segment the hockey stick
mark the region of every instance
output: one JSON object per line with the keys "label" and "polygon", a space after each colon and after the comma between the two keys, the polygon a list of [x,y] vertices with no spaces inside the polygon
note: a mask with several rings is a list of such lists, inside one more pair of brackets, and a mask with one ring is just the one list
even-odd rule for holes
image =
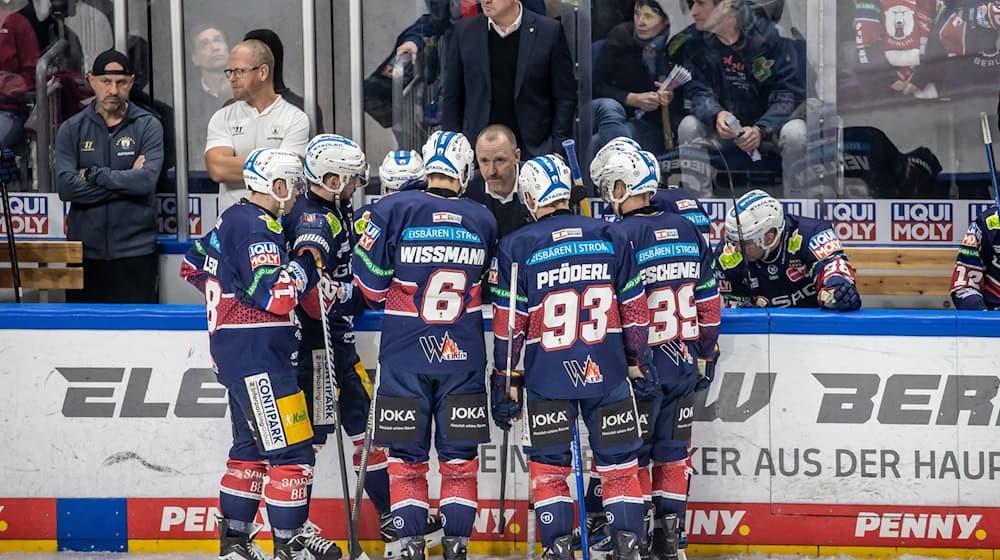
{"label": "hockey stick", "polygon": [[582,457],[579,430],[578,426],[579,422],[576,418],[573,422],[573,465],[575,473],[578,501],[580,511],[579,516],[581,540],[581,548],[583,560],[590,560],[589,543],[588,533],[586,524],[587,514],[586,510],[582,466]]}
{"label": "hockey stick", "polygon": [[373,387],[369,406],[369,410],[364,437],[360,467],[357,476],[357,483],[355,491],[355,499],[350,519],[351,535],[357,535],[367,469],[370,455],[376,414],[376,398],[377,382],[380,371],[380,362],[376,364],[376,383]]}
{"label": "hockey stick", "polygon": [[[569,166],[573,182],[570,203],[574,207],[577,213],[591,218],[589,204],[586,204],[586,192],[579,162],[575,149],[575,141],[571,139],[567,139],[561,142],[567,156]],[[581,206],[581,201],[584,202]]]}
{"label": "hockey stick", "polygon": [[987,115],[984,111],[981,115],[981,120],[983,136],[989,172],[991,178],[993,199],[998,209],[1000,213],[1000,188],[998,188],[998,182],[995,161],[992,144],[991,132],[989,126],[989,120]]}
{"label": "hockey stick", "polygon": [[13,227],[7,181],[0,181],[0,194],[2,194],[2,198],[5,230],[9,249],[15,301],[17,303],[22,303],[22,291],[21,280],[19,270],[19,264],[16,252],[16,246]]}
{"label": "hockey stick", "polygon": [[536,523],[534,511],[534,507],[533,491],[531,486],[531,482],[529,479],[528,490],[528,515],[526,521],[527,526],[526,530],[527,540],[527,554],[529,560],[535,560],[536,536]]}
{"label": "hockey stick", "polygon": [[[511,263],[508,302],[508,309],[506,361],[506,373],[504,399],[510,398],[510,388],[513,364],[512,364],[515,321],[516,315],[516,303],[518,275],[518,263],[515,261]],[[500,465],[501,473],[499,505],[499,513],[498,534],[505,535],[506,518],[505,509],[507,478],[507,468],[509,449],[509,435],[510,427],[503,432],[501,450]]]}
{"label": "hockey stick", "polygon": [[[329,314],[327,307],[327,296],[332,297],[332,289],[329,278],[321,276],[319,288],[320,306],[320,318],[323,328],[327,378],[339,400],[339,389],[334,364],[332,332],[328,322]],[[350,521],[351,517],[350,491],[347,479],[347,472],[340,418],[339,401],[334,406],[330,407],[333,427],[333,436],[336,442],[345,510],[345,514]],[[348,530],[348,541],[349,555],[352,560],[360,557],[357,536],[350,524]]]}

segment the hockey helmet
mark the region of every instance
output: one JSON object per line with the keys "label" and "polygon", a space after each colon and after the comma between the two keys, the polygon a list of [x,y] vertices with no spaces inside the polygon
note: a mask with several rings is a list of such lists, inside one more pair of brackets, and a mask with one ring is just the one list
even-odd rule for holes
{"label": "hockey helmet", "polygon": [[[655,193],[658,187],[660,178],[660,168],[655,156],[649,152],[643,151],[627,151],[612,155],[608,160],[602,173],[602,182],[599,186],[602,198],[614,207],[616,214],[620,204],[630,197],[648,193]],[[614,197],[615,187],[618,181],[624,182],[625,192],[619,197]]]}
{"label": "hockey helmet", "polygon": [[[284,203],[291,199],[296,190],[300,190],[304,183],[302,162],[298,154],[287,150],[271,148],[257,148],[247,158],[243,166],[244,183],[249,190],[260,193],[268,194],[280,203]],[[280,198],[274,190],[274,182],[283,178],[287,187],[286,194]]]}
{"label": "hockey helmet", "polygon": [[[736,206],[727,213],[725,238],[727,242],[738,247],[740,240],[740,231],[744,241],[753,242],[768,253],[780,243],[785,224],[784,208],[780,202],[762,190],[756,189],[741,196],[736,202]],[[778,233],[769,245],[765,243],[765,234],[773,229]],[[737,211],[739,213],[737,226]]]}
{"label": "hockey helmet", "polygon": [[390,194],[399,190],[406,181],[424,179],[425,175],[423,159],[414,151],[407,151],[399,150],[387,153],[379,168],[379,176],[381,183],[381,190],[383,195]]}
{"label": "hockey helmet", "polygon": [[474,154],[470,143],[462,133],[447,131],[437,131],[432,134],[422,148],[425,175],[441,174],[459,181],[460,185],[460,194],[464,192],[473,171]]}
{"label": "hockey helmet", "polygon": [[[571,173],[565,162],[557,155],[546,155],[533,158],[528,161],[521,167],[518,179],[518,194],[522,202],[529,211],[532,217],[536,217],[537,208],[550,205],[561,200],[569,200],[571,195]],[[531,195],[533,205],[529,205],[526,195]]]}
{"label": "hockey helmet", "polygon": [[641,146],[631,138],[624,136],[619,136],[606,143],[595,155],[590,165],[591,178],[598,189],[602,189],[602,181],[604,169],[608,161],[613,155],[629,151],[637,151],[641,150]]}
{"label": "hockey helmet", "polygon": [[[334,134],[320,134],[311,139],[306,148],[304,169],[306,177],[310,183],[319,185],[326,190],[338,195],[353,177],[359,177],[362,186],[366,185],[369,177],[369,167],[365,155],[357,143],[345,137]],[[324,183],[324,179],[329,173],[338,177],[338,189],[332,189]]]}

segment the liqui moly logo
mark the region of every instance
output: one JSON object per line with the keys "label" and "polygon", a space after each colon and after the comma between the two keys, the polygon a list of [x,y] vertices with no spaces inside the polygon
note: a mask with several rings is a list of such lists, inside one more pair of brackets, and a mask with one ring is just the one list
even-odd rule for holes
{"label": "liqui moly logo", "polygon": [[821,203],[817,202],[815,210],[818,218],[828,220],[832,222],[834,230],[842,241],[875,241],[877,236],[876,214],[876,204],[872,202],[831,202]]}
{"label": "liqui moly logo", "polygon": [[952,242],[954,226],[953,221],[953,209],[951,203],[891,203],[891,240],[896,241],[937,242]]}
{"label": "liqui moly logo", "polygon": [[802,202],[798,201],[781,201],[784,210],[786,214],[790,214],[802,216],[803,212],[803,206]]}
{"label": "liqui moly logo", "polygon": [[722,239],[724,235],[727,206],[724,201],[702,201],[703,206],[711,221],[710,228],[710,239],[713,243]]}
{"label": "liqui moly logo", "polygon": [[[43,195],[10,195],[10,209],[13,232],[16,235],[47,236],[50,230],[50,222],[48,212],[48,198]],[[0,233],[6,234],[6,224],[5,220],[0,220]],[[0,206],[0,215],[4,211]]]}
{"label": "liqui moly logo", "polygon": [[973,222],[988,209],[994,204],[990,202],[973,202],[968,204],[969,215],[968,220],[971,224]]}
{"label": "liqui moly logo", "polygon": [[[157,221],[158,233],[162,235],[177,235],[177,199],[175,195],[157,195]],[[203,219],[201,199],[197,197],[188,196],[189,218],[189,235],[196,236],[203,236]]]}

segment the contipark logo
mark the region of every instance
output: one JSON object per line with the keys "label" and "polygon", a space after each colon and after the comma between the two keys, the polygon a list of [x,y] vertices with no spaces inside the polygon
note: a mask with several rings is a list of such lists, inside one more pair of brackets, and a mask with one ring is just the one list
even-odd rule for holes
{"label": "contipark logo", "polygon": [[[157,195],[157,226],[159,235],[177,235],[177,200],[176,195]],[[189,215],[189,234],[193,236],[203,236],[203,217],[201,199],[190,195],[188,199]]]}
{"label": "contipark logo", "polygon": [[916,242],[952,242],[954,226],[953,221],[953,206],[949,203],[891,203],[891,239],[895,241]]}
{"label": "contipark logo", "polygon": [[[49,204],[48,198],[43,195],[10,195],[10,216],[14,235],[48,236],[50,232],[50,221],[48,212]],[[0,220],[0,233],[6,234],[6,220]],[[4,210],[0,208],[0,215]]]}
{"label": "contipark logo", "polygon": [[816,202],[815,214],[818,218],[827,220],[832,222],[834,229],[840,239],[847,242],[873,241],[877,240],[877,211],[875,202],[832,202],[822,203]]}

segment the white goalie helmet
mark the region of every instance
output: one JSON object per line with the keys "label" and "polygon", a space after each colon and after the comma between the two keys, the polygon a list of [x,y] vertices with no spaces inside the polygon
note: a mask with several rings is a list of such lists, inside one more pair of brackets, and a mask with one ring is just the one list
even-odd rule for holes
{"label": "white goalie helmet", "polygon": [[[655,193],[658,187],[660,179],[660,170],[658,162],[652,153],[644,151],[627,151],[614,154],[609,158],[602,172],[602,182],[600,186],[601,195],[607,202],[612,204],[615,208],[630,197],[647,193]],[[619,197],[614,196],[615,187],[618,181],[623,182],[625,187],[624,193]]]}
{"label": "white goalie helmet", "polygon": [[[739,230],[744,241],[752,242],[769,252],[780,243],[785,224],[784,210],[782,204],[763,190],[755,189],[745,194],[738,199],[735,207],[727,213],[725,236],[727,243],[739,247],[740,238],[737,225],[737,210],[739,213]],[[777,234],[771,244],[765,244],[765,234],[772,229],[777,230]]]}
{"label": "white goalie helmet", "polygon": [[[291,199],[296,190],[300,190],[304,183],[302,162],[298,154],[287,150],[271,148],[260,148],[253,151],[247,158],[243,166],[244,183],[249,190],[259,193],[268,194],[280,203],[284,203]],[[279,197],[274,189],[274,182],[282,178],[288,187],[285,196]]]}
{"label": "white goalie helmet", "polygon": [[626,152],[637,151],[641,151],[641,146],[636,142],[630,138],[623,136],[619,136],[611,140],[602,147],[595,155],[590,165],[590,171],[591,177],[595,185],[601,190],[602,184],[604,170],[610,158],[614,155]]}
{"label": "white goalie helmet", "polygon": [[[328,191],[339,194],[347,183],[354,177],[359,177],[361,186],[366,185],[369,177],[369,166],[364,153],[356,142],[343,136],[332,134],[320,134],[311,139],[306,148],[304,169],[306,178],[310,183],[318,185]],[[329,173],[338,177],[338,187],[335,191],[324,183],[324,179]]]}
{"label": "white goalie helmet", "polygon": [[[571,172],[562,158],[556,155],[546,155],[534,158],[528,161],[521,167],[518,179],[517,191],[521,201],[529,211],[534,218],[539,207],[551,205],[556,202],[570,199],[571,193]],[[526,196],[530,194],[535,206],[529,205]]]}
{"label": "white goalie helmet", "polygon": [[441,174],[459,181],[461,186],[460,193],[464,192],[473,171],[474,153],[468,140],[462,133],[447,131],[437,131],[432,134],[422,148],[425,175]]}
{"label": "white goalie helmet", "polygon": [[398,191],[405,182],[417,179],[424,179],[425,175],[423,159],[414,151],[407,151],[399,150],[387,153],[379,168],[379,176],[383,195],[389,194]]}

